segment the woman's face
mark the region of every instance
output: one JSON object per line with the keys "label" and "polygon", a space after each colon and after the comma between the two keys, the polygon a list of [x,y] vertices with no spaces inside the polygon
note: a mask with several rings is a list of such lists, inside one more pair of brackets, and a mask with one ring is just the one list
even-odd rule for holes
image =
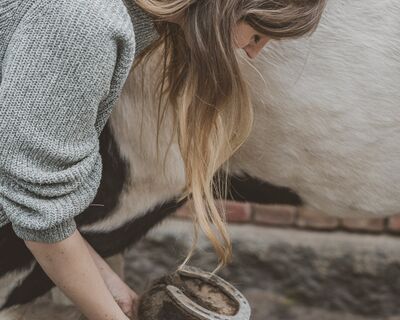
{"label": "woman's face", "polygon": [[270,39],[266,36],[258,32],[247,23],[242,21],[239,21],[234,28],[234,36],[236,48],[241,48],[245,50],[249,58],[255,58],[261,50]]}

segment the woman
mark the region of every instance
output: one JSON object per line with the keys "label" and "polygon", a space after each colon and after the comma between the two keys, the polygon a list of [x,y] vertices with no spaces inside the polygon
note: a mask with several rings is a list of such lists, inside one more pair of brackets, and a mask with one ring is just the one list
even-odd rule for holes
{"label": "woman", "polygon": [[[102,165],[99,153],[98,139],[130,71],[163,46],[164,71],[158,86],[160,95],[159,114],[162,114],[161,97],[165,97],[174,116],[175,131],[185,165],[187,184],[182,196],[192,198],[194,206],[194,222],[210,239],[223,266],[232,255],[223,217],[213,203],[213,188],[222,193],[212,182],[212,177],[247,138],[252,124],[252,109],[245,82],[241,77],[238,60],[238,49],[243,49],[253,59],[269,40],[301,36],[312,32],[317,26],[325,4],[323,0],[112,0],[3,0],[0,4],[0,59],[1,65],[0,108],[1,115],[0,132],[0,227],[10,223],[16,235],[22,239],[47,274],[61,290],[68,295],[89,319],[126,319],[133,316],[136,294],[117,277],[77,230],[74,218],[92,203],[100,182]],[[153,25],[159,34],[147,46]],[[151,16],[152,22],[148,24],[147,15]]]}

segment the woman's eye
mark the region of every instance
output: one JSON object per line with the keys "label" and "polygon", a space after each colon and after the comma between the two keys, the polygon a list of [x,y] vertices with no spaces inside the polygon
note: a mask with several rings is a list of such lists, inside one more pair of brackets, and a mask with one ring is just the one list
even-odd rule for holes
{"label": "woman's eye", "polygon": [[254,35],[253,38],[255,43],[258,43],[260,41],[261,37],[258,35]]}

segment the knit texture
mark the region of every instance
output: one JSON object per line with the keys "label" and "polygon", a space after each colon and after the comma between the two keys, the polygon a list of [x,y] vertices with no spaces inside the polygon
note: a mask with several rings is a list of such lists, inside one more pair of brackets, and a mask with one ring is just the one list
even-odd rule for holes
{"label": "knit texture", "polygon": [[84,211],[95,198],[101,180],[102,164],[99,152],[99,137],[121,92],[135,57],[158,36],[151,18],[130,0],[0,0],[0,195],[0,226],[10,223],[18,236],[23,239],[50,243],[60,241],[71,235],[76,228],[74,217]]}

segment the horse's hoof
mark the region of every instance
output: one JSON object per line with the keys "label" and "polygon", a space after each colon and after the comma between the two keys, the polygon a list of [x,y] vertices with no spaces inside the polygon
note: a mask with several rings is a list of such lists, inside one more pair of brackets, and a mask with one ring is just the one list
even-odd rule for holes
{"label": "horse's hoof", "polygon": [[185,267],[172,274],[163,277],[155,282],[148,292],[141,297],[139,305],[139,320],[249,320],[251,312],[249,304],[247,300],[237,289],[221,278],[193,267]]}

